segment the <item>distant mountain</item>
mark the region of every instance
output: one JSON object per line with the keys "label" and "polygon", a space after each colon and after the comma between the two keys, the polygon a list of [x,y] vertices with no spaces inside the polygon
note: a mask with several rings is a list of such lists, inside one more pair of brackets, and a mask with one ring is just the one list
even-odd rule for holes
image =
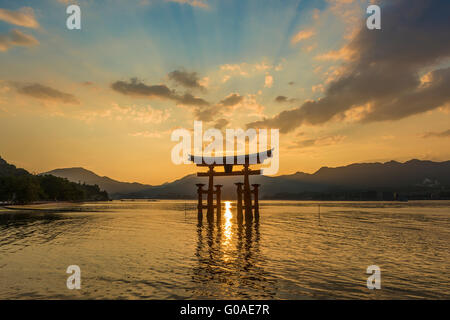
{"label": "distant mountain", "polygon": [[450,185],[450,161],[442,162],[438,162],[415,160],[411,160],[404,163],[393,161],[382,163],[363,163],[334,168],[323,167],[312,175],[306,176],[302,173],[299,174],[299,180],[308,181],[313,181],[316,183],[325,184],[333,188],[359,189],[360,188],[406,188],[416,186],[421,186],[425,184],[430,184],[429,180],[437,184]]}
{"label": "distant mountain", "polygon": [[57,169],[47,172],[40,174],[43,175],[48,174],[67,179],[73,182],[80,182],[93,185],[97,185],[103,190],[107,191],[111,195],[118,193],[124,194],[136,192],[144,190],[153,186],[136,183],[121,182],[117,181],[105,176],[102,177],[89,170],[79,167],[75,167],[73,168],[69,168]]}
{"label": "distant mountain", "polygon": [[[450,189],[450,161],[438,162],[415,160],[411,160],[404,163],[393,161],[382,163],[360,163],[334,168],[323,167],[313,174],[298,172],[294,174],[274,177],[262,176],[251,176],[251,183],[261,183],[261,198],[296,199],[320,198],[333,199],[373,198],[384,192],[389,193],[403,192],[420,194],[434,192],[443,192]],[[156,186],[133,183],[126,183],[99,176],[92,172],[81,168],[51,170],[50,174],[66,178],[75,182],[79,181],[98,185],[107,191],[114,198],[196,198],[196,183],[207,183],[207,178],[198,178],[195,173],[171,182]],[[235,182],[242,181],[242,177],[220,177],[214,179],[214,184],[223,184],[223,199],[231,199],[235,197]]]}

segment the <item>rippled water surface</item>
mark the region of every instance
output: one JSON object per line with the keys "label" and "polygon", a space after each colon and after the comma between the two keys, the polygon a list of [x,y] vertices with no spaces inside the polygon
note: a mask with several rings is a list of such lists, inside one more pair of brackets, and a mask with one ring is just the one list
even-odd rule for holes
{"label": "rippled water surface", "polygon": [[[362,203],[320,202],[320,215],[318,203],[289,201],[281,202],[266,201],[261,203],[261,218],[259,223],[239,225],[236,221],[235,203],[231,203],[231,209],[225,210],[220,223],[198,225],[196,203],[192,201],[119,201],[106,203],[94,203],[51,208],[34,211],[0,210],[0,299],[50,298],[113,299],[315,299],[356,298],[367,299],[450,298],[450,253],[450,202]],[[69,265],[77,265],[81,268],[82,290],[68,290],[66,286],[66,270]],[[381,269],[381,290],[369,290],[366,286],[368,265],[378,265]]]}

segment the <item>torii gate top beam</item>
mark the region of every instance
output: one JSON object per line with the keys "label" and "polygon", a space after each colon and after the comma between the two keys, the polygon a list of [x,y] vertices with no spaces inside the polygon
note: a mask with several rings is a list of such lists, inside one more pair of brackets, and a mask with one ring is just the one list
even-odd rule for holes
{"label": "torii gate top beam", "polygon": [[206,167],[215,166],[224,166],[227,172],[227,166],[240,165],[244,165],[259,164],[263,163],[266,159],[271,158],[273,154],[273,149],[253,154],[239,155],[233,156],[211,157],[197,156],[193,155],[189,155],[189,161],[195,162],[197,166],[202,166]]}

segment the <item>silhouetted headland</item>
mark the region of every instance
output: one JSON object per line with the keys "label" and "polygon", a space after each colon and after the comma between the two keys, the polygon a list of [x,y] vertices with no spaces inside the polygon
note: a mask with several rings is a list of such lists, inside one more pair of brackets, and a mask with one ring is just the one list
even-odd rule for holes
{"label": "silhouetted headland", "polygon": [[8,204],[22,204],[35,203],[49,201],[104,201],[109,200],[108,192],[100,190],[99,185],[90,185],[83,183],[79,183],[71,182],[67,179],[47,174],[43,175],[34,175],[23,169],[17,169],[14,165],[8,164],[5,160],[0,157],[0,202]]}

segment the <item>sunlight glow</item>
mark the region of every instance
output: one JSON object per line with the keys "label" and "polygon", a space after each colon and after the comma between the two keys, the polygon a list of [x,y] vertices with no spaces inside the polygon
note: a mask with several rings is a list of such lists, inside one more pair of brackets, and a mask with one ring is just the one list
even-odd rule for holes
{"label": "sunlight glow", "polygon": [[224,243],[226,245],[230,242],[232,235],[232,231],[231,229],[232,225],[231,218],[232,220],[231,203],[230,201],[225,201],[225,212],[224,216],[225,220],[224,231],[225,240]]}

